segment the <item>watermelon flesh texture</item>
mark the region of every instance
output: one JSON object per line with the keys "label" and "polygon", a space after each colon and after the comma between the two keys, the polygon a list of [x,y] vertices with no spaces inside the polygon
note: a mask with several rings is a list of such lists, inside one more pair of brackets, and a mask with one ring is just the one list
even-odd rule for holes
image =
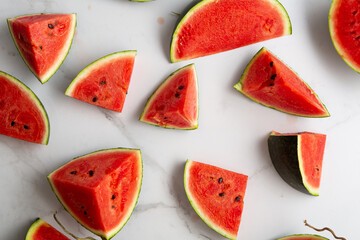
{"label": "watermelon flesh texture", "polygon": [[330,240],[326,238],[318,235],[304,234],[297,234],[295,235],[287,236],[282,238],[276,239],[279,240]]}
{"label": "watermelon flesh texture", "polygon": [[196,129],[198,125],[198,91],[197,78],[194,63],[178,70],[169,76],[158,88],[149,99],[141,116],[140,121],[166,128],[189,129]]}
{"label": "watermelon flesh texture", "polygon": [[206,164],[188,160],[185,167],[184,184],[186,193],[191,204],[197,213],[207,225],[222,235],[230,239],[236,239],[243,209],[245,192],[248,178],[247,176]]}
{"label": "watermelon flesh texture", "polygon": [[262,48],[254,57],[247,66],[239,82],[233,87],[249,98],[266,106],[291,114],[306,117],[326,117],[330,116],[327,110],[312,89],[293,71],[274,55],[265,48]]}
{"label": "watermelon flesh texture", "polygon": [[356,71],[360,73],[360,52],[359,48],[360,44],[359,40],[360,38],[360,26],[359,22],[360,18],[360,6],[357,1],[343,0],[333,0],[331,6],[329,16],[329,24],[330,34],[334,45],[339,54],[350,67]]}
{"label": "watermelon flesh texture", "polygon": [[41,219],[37,219],[32,225],[29,229],[27,234],[25,240],[71,240],[65,236],[60,232],[46,222]]}
{"label": "watermelon flesh texture", "polygon": [[75,31],[76,21],[76,14],[37,14],[35,15],[21,16],[19,17],[8,19],[9,28],[16,46],[25,62],[29,68],[42,83],[46,82],[57,70],[65,58],[70,48]]}
{"label": "watermelon flesh texture", "polygon": [[291,34],[291,24],[287,13],[283,7],[279,2],[271,0],[241,0],[205,0],[197,4],[189,10],[179,23],[173,35],[170,54],[172,62],[180,61],[209,55],[237,48],[251,44],[290,34]]}
{"label": "watermelon flesh texture", "polygon": [[66,95],[91,104],[115,111],[120,112],[122,111],[129,86],[135,60],[136,51],[126,51],[122,52],[118,52],[104,57],[86,67],[73,81],[65,92]]}
{"label": "watermelon flesh texture", "polygon": [[40,144],[47,144],[49,136],[49,124],[47,114],[43,106],[40,101],[32,91],[18,80],[11,76],[5,73],[0,71],[0,123],[0,134],[27,141]]}
{"label": "watermelon flesh texture", "polygon": [[125,224],[129,218],[136,204],[140,189],[142,178],[142,164],[140,150],[124,149],[110,149],[96,152],[77,158],[55,171],[48,176],[49,181],[56,195],[65,208],[78,222],[91,231],[105,239],[109,239],[115,235]]}

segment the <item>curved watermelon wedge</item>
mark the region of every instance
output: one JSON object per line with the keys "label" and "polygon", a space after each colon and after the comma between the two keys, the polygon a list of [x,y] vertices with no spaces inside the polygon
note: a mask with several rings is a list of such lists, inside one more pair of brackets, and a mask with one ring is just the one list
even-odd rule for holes
{"label": "curved watermelon wedge", "polygon": [[178,24],[173,34],[170,52],[171,63],[205,56],[233,49],[278,37],[291,34],[291,24],[288,14],[282,5],[275,0],[204,0],[202,1],[196,1],[196,5],[191,8],[181,20]]}
{"label": "curved watermelon wedge", "polygon": [[124,103],[129,86],[135,60],[136,51],[125,51],[121,52],[117,52],[106,56],[92,63],[82,70],[72,82],[64,94],[82,101],[118,112],[122,111]]}
{"label": "curved watermelon wedge", "polygon": [[9,29],[15,44],[21,56],[28,67],[40,81],[42,83],[47,82],[60,66],[69,52],[75,32],[76,22],[76,14],[33,14],[7,19],[8,23]]}
{"label": "curved watermelon wedge", "polygon": [[93,233],[98,235],[104,239],[111,239],[125,225],[136,205],[140,190],[142,179],[142,162],[140,150],[134,149],[116,148],[98,151],[76,158],[48,175],[48,179],[53,190],[59,200],[67,211],[82,225]]}
{"label": "curved watermelon wedge", "polygon": [[31,226],[28,231],[25,240],[71,240],[65,236],[60,232],[46,222],[39,218],[31,225]]}
{"label": "curved watermelon wedge", "polygon": [[25,85],[15,78],[5,73],[0,71],[0,134],[27,141],[40,144],[46,144],[48,143],[50,127],[47,114],[42,104],[35,94]]}
{"label": "curved watermelon wedge", "polygon": [[253,58],[249,63],[243,73],[239,82],[233,86],[234,88],[251,99],[265,106],[287,113],[304,117],[328,117],[330,116],[326,108],[319,99],[312,89],[292,70],[273,54],[265,48],[262,48]]}
{"label": "curved watermelon wedge", "polygon": [[194,64],[190,64],[176,71],[169,76],[156,90],[148,100],[139,120],[146,123],[166,128],[185,129],[196,129],[198,126],[198,89],[197,78]]}
{"label": "curved watermelon wedge", "polygon": [[277,239],[275,240],[329,240],[329,239],[318,235],[306,234],[294,234],[296,235],[292,235],[284,237]]}
{"label": "curved watermelon wedge", "polygon": [[322,165],[326,139],[326,135],[307,132],[288,134],[283,134],[272,131],[268,139],[268,146],[271,159],[275,168],[281,177],[291,186],[299,191],[316,196],[318,196],[319,192],[322,169]]}
{"label": "curved watermelon wedge", "polygon": [[203,221],[211,228],[220,234],[230,239],[236,239],[243,209],[245,192],[248,178],[247,176],[206,164],[193,161],[187,160],[184,173],[184,185],[187,196],[194,209]]}

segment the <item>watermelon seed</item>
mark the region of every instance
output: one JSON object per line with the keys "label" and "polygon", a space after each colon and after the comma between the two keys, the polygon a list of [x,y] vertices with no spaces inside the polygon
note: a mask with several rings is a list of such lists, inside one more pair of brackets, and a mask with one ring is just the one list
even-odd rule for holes
{"label": "watermelon seed", "polygon": [[15,121],[12,121],[11,124],[11,126],[14,126],[15,125]]}
{"label": "watermelon seed", "polygon": [[218,181],[218,183],[222,183],[223,182],[223,178],[219,178]]}
{"label": "watermelon seed", "polygon": [[30,128],[26,125],[24,125],[24,129],[26,129],[26,130]]}
{"label": "watermelon seed", "polygon": [[316,168],[316,171],[319,171],[319,168]]}
{"label": "watermelon seed", "polygon": [[112,206],[113,210],[115,207],[113,204]]}
{"label": "watermelon seed", "polygon": [[85,206],[81,206],[82,210],[84,207]]}
{"label": "watermelon seed", "polygon": [[51,24],[48,24],[48,26],[51,30],[52,29],[55,27]]}
{"label": "watermelon seed", "polygon": [[74,171],[70,172],[70,174],[74,175],[78,172],[77,171]]}
{"label": "watermelon seed", "polygon": [[235,199],[236,202],[239,202],[241,199],[240,195],[239,197],[238,195]]}
{"label": "watermelon seed", "polygon": [[269,86],[274,86],[274,83],[270,83]]}
{"label": "watermelon seed", "polygon": [[20,33],[19,35],[19,39],[22,41],[24,41],[24,39],[22,35]]}
{"label": "watermelon seed", "polygon": [[93,176],[94,175],[94,171],[92,170],[90,170],[89,173],[90,176]]}
{"label": "watermelon seed", "polygon": [[117,197],[116,196],[114,193],[112,196],[112,200],[113,200]]}
{"label": "watermelon seed", "polygon": [[99,99],[96,97],[95,97],[91,100],[94,102],[95,102]]}
{"label": "watermelon seed", "polygon": [[218,195],[221,197],[222,197],[226,194],[223,192]]}
{"label": "watermelon seed", "polygon": [[175,95],[176,98],[179,98],[180,96],[179,92],[178,94],[177,92]]}
{"label": "watermelon seed", "polygon": [[106,81],[104,80],[100,82],[100,85],[102,85],[106,84]]}
{"label": "watermelon seed", "polygon": [[181,90],[185,87],[183,86],[179,86],[178,89]]}
{"label": "watermelon seed", "polygon": [[354,15],[356,15],[358,12],[358,10],[356,10],[351,13]]}
{"label": "watermelon seed", "polygon": [[87,215],[87,213],[88,212],[84,211],[84,215]]}
{"label": "watermelon seed", "polygon": [[272,68],[274,63],[273,62],[274,61],[270,62],[270,65]]}
{"label": "watermelon seed", "polygon": [[166,117],[162,118],[165,120],[168,118]]}
{"label": "watermelon seed", "polygon": [[40,48],[42,51],[43,47],[40,45],[39,49]]}
{"label": "watermelon seed", "polygon": [[271,77],[272,81],[273,80],[275,79],[277,75],[275,74],[274,73]]}

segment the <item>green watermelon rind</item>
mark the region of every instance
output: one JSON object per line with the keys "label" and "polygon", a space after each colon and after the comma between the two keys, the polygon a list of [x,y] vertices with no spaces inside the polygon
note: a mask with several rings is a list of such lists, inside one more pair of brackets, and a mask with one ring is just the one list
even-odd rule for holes
{"label": "green watermelon rind", "polygon": [[42,219],[38,218],[37,218],[30,227],[25,238],[25,240],[33,240],[33,238],[32,238],[35,232],[38,228],[40,226],[45,223]]}
{"label": "green watermelon rind", "polygon": [[22,17],[38,15],[53,14],[51,13],[41,13],[39,14],[34,14],[24,15],[12,18],[8,18],[7,21],[8,27],[14,43],[21,57],[29,69],[42,84],[46,83],[56,72],[60,67],[64,61],[70,50],[72,45],[73,39],[75,34],[75,30],[77,23],[77,15],[78,14],[74,13],[68,15],[72,15],[74,19],[73,23],[72,32],[70,35],[68,42],[68,47],[65,48],[65,45],[64,47],[62,56],[59,57],[59,59],[56,64],[54,64],[53,68],[50,69],[43,79],[39,77],[28,63],[22,54],[17,43],[14,35],[11,28],[10,23],[11,21]]}
{"label": "green watermelon rind", "polygon": [[[187,21],[195,12],[206,4],[210,4],[213,1],[218,1],[216,0],[203,0],[201,1],[197,0],[194,6],[185,14],[180,16],[184,16],[182,18],[177,25],[173,33],[170,48],[170,61],[173,63],[186,60],[193,59],[190,57],[191,58],[181,59],[177,59],[175,56],[175,50],[176,48],[175,43],[176,43],[178,39],[178,35],[182,27]],[[283,17],[283,22],[285,26],[284,28],[284,32],[283,36],[292,34],[292,27],[290,19],[288,14],[286,10],[282,4],[277,0],[268,0],[268,1],[273,3],[277,8]]]}
{"label": "green watermelon rind", "polygon": [[190,203],[195,211],[198,215],[205,223],[207,225],[212,229],[221,235],[227,238],[232,240],[236,240],[237,236],[231,234],[219,227],[214,223],[210,220],[212,219],[206,217],[200,209],[201,209],[191,195],[191,194],[188,188],[188,181],[190,177],[189,174],[189,170],[193,162],[194,161],[192,161],[188,159],[186,162],[184,172],[184,186],[187,197]]}
{"label": "green watermelon rind", "polygon": [[311,238],[311,240],[330,240],[327,238],[323,237],[319,235],[307,234],[293,234],[295,235],[291,235],[284,237],[276,239],[277,240],[286,240],[290,238],[294,238],[295,236],[295,238],[300,237],[298,238],[304,237]]}
{"label": "green watermelon rind", "polygon": [[137,52],[136,50],[127,50],[125,51],[115,52],[107,55],[91,63],[84,68],[74,79],[70,84],[66,90],[64,94],[70,97],[73,97],[73,91],[82,80],[94,69],[104,64],[105,64],[114,59],[117,59],[121,57],[132,56],[130,55],[136,56]]}
{"label": "green watermelon rind", "polygon": [[118,228],[106,235],[102,232],[96,231],[82,224],[80,220],[66,207],[65,203],[61,200],[59,195],[56,190],[51,181],[51,175],[57,171],[58,170],[67,165],[67,164],[64,165],[56,169],[47,176],[48,182],[49,182],[53,192],[55,193],[55,195],[66,211],[81,225],[88,230],[96,235],[100,236],[103,240],[108,240],[114,237],[126,224],[129,220],[137,204],[141,189],[143,176],[143,163],[142,159],[141,150],[140,149],[124,148],[112,148],[108,149],[104,149],[96,151],[80,156],[73,158],[70,162],[74,161],[80,158],[95,154],[100,153],[111,151],[134,151],[138,152],[139,156],[139,159],[141,167],[140,169],[141,171],[139,183],[139,187],[137,195],[133,205],[133,208],[130,210],[128,215],[122,225],[121,223]]}
{"label": "green watermelon rind", "polygon": [[[318,96],[314,91],[312,91],[315,96],[324,109],[327,114],[319,116],[305,115],[298,114],[285,111],[277,108],[270,105],[267,105],[248,95],[244,92],[242,90],[242,85],[245,78],[250,68],[259,55],[264,51],[270,51],[263,47],[255,54],[255,55],[248,64],[243,72],[239,82],[234,85],[233,87],[238,91],[247,97],[255,102],[260,104],[266,107],[282,112],[301,117],[316,118],[321,118],[330,117],[330,115],[326,107],[322,102]],[[288,66],[286,65],[289,69],[293,71],[306,86],[311,90],[312,90],[310,86],[304,81],[299,77],[299,75]]]}
{"label": "green watermelon rind", "polygon": [[46,111],[42,103],[33,91],[27,86],[19,80],[12,76],[4,72],[0,71],[0,75],[4,76],[6,78],[14,83],[25,93],[26,93],[35,104],[42,113],[46,128],[46,132],[45,132],[43,141],[40,143],[47,146],[49,140],[50,134],[50,125],[48,116]]}
{"label": "green watermelon rind", "polygon": [[[196,121],[191,128],[181,128],[170,126],[161,126],[157,124],[150,122],[144,120],[143,117],[146,112],[151,101],[156,95],[154,94],[161,88],[166,87],[166,83],[171,80],[172,77],[182,70],[187,68],[189,67],[193,67],[194,69],[194,71],[196,74],[195,65],[196,64],[192,63],[181,68],[170,74],[158,87],[148,99],[145,105],[144,109],[141,114],[139,120],[140,121],[154,126],[161,127],[169,129],[191,130],[197,129],[198,128],[199,108],[198,106]],[[197,76],[195,73],[197,91],[198,93],[198,81]],[[199,102],[199,98],[198,96],[197,103],[198,104]]]}

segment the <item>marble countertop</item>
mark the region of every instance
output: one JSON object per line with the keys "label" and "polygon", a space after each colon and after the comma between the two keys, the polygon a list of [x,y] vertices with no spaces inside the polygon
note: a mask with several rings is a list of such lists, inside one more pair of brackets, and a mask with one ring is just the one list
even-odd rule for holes
{"label": "marble countertop", "polygon": [[[206,226],[192,208],[186,197],[183,186],[183,172],[186,159],[208,163],[248,175],[249,179],[245,199],[245,206],[237,239],[252,240],[269,240],[296,233],[316,233],[303,225],[303,219],[318,227],[330,226],[339,235],[351,240],[360,238],[358,228],[360,211],[360,150],[357,135],[360,131],[360,76],[344,63],[332,45],[328,29],[328,15],[330,0],[281,1],[291,17],[293,28],[293,35],[268,41],[207,57],[171,64],[169,58],[169,49],[171,34],[177,20],[175,13],[181,12],[192,0],[158,0],[146,3],[139,3],[119,0],[2,0],[0,11],[0,69],[20,79],[38,95],[48,112],[51,128],[49,144],[45,146],[25,142],[0,135],[0,240],[24,239],[28,228],[35,218],[40,217],[59,228],[51,217],[57,209],[58,216],[66,227],[77,235],[86,236],[92,235],[74,221],[62,207],[51,190],[46,178],[47,174],[77,156],[101,149],[116,147],[141,148],[144,164],[144,178],[138,204],[128,223],[113,239],[195,239],[224,239]],[[264,107],[246,98],[233,88],[252,56],[264,45],[297,72],[316,92],[329,110],[331,117],[323,119],[312,119],[293,116]],[[6,18],[27,14],[41,12],[77,13],[78,23],[72,48],[59,70],[48,82],[42,85],[27,68],[14,46],[6,24]],[[324,158],[320,197],[313,197],[296,191],[283,181],[273,167],[267,149],[267,138],[271,130],[282,132],[310,131],[327,134],[327,140]],[[130,49],[138,50],[129,91],[122,114],[102,109],[64,96],[65,90],[75,76],[91,62],[110,53]],[[195,63],[199,81],[200,106],[199,129],[192,131],[183,131],[159,128],[138,121],[147,99],[156,88],[171,72],[190,63]],[[333,240],[329,233],[320,234]]]}

